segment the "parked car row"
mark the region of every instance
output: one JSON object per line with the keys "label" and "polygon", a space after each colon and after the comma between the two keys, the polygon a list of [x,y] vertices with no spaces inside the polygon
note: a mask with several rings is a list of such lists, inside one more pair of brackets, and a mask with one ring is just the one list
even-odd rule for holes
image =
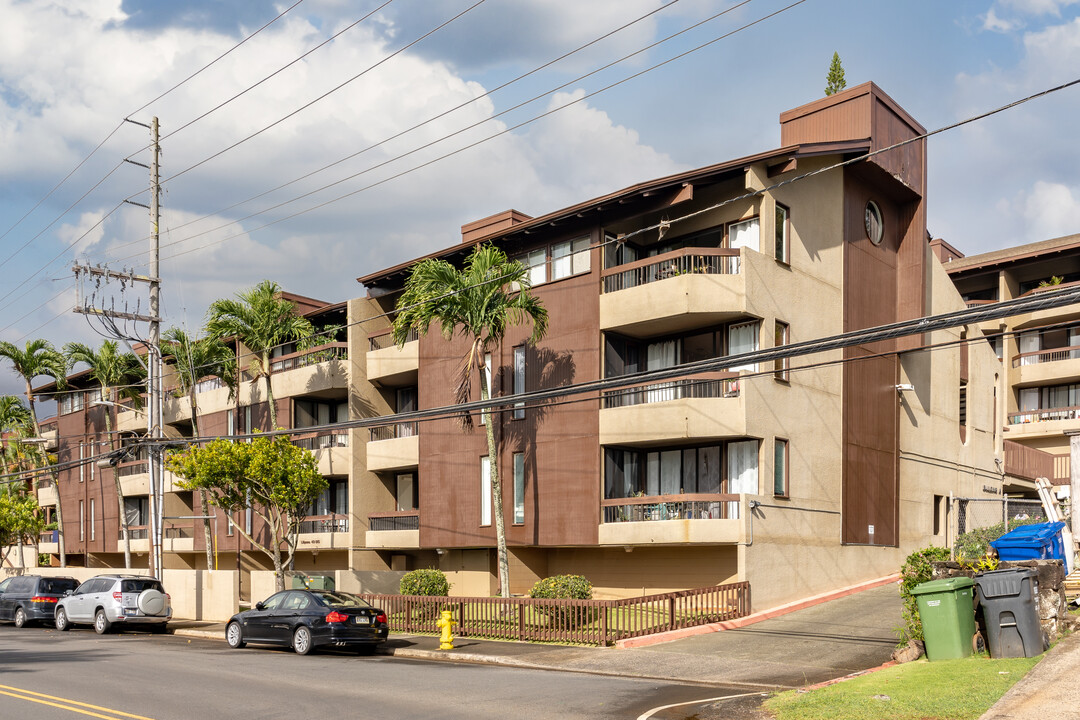
{"label": "parked car row", "polygon": [[[11,621],[19,628],[33,622],[53,625],[61,632],[78,624],[92,625],[99,635],[124,626],[139,626],[164,633],[172,616],[170,597],[157,579],[138,575],[109,574],[94,577],[80,584],[74,578],[25,575],[8,578],[0,582],[0,621]],[[304,655],[321,646],[345,647],[368,653],[387,640],[389,627],[386,613],[355,594],[340,591],[294,589],[276,593],[249,610],[232,615],[226,626],[225,639],[232,648],[243,648],[247,643],[279,645],[292,648],[297,654]]]}
{"label": "parked car row", "polygon": [[77,624],[92,625],[98,634],[103,634],[116,627],[133,625],[147,627],[156,632],[165,632],[172,613],[170,598],[157,579],[138,575],[108,574],[91,578],[80,584],[74,578],[31,575],[15,576],[0,582],[0,620],[11,620],[19,628],[30,622],[53,623],[58,630],[65,631]]}

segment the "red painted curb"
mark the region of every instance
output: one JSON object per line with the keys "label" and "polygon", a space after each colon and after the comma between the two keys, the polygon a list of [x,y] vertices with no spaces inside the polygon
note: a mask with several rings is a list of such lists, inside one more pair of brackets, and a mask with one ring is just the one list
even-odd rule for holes
{"label": "red painted curb", "polygon": [[899,581],[898,573],[807,598],[732,620],[659,633],[652,635],[622,640],[615,643],[615,648],[624,649],[644,647],[699,635],[744,627],[765,620],[785,615],[792,612]]}

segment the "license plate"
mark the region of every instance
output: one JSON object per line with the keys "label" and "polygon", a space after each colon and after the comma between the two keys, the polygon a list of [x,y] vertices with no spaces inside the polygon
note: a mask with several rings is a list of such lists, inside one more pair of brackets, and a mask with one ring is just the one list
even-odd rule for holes
{"label": "license plate", "polygon": [[371,621],[368,616],[360,615],[362,616],[355,616],[354,621],[356,624],[369,625]]}

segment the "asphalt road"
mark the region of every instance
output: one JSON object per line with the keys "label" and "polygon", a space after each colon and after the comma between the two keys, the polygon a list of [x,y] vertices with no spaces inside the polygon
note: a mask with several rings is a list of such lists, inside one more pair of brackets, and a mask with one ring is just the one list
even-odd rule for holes
{"label": "asphalt road", "polygon": [[121,720],[264,719],[308,717],[421,719],[442,718],[653,718],[660,720],[740,717],[742,704],[757,699],[744,688],[705,687],[575,673],[418,661],[381,656],[367,657],[331,650],[301,658],[288,650],[249,648],[235,651],[218,641],[128,632],[103,636],[79,629],[64,633],[46,628],[19,629],[0,624],[0,720],[68,720],[90,717]]}

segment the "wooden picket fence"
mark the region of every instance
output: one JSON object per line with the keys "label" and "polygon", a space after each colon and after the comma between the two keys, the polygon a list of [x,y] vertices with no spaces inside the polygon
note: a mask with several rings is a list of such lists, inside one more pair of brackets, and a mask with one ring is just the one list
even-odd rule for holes
{"label": "wooden picket fence", "polygon": [[480,638],[606,646],[623,639],[739,618],[750,613],[750,587],[747,581],[718,586],[617,600],[554,600],[525,598],[412,596],[365,594],[364,598],[387,613],[391,631],[407,633],[439,633],[436,624],[442,610],[450,610],[456,623],[454,635]]}

